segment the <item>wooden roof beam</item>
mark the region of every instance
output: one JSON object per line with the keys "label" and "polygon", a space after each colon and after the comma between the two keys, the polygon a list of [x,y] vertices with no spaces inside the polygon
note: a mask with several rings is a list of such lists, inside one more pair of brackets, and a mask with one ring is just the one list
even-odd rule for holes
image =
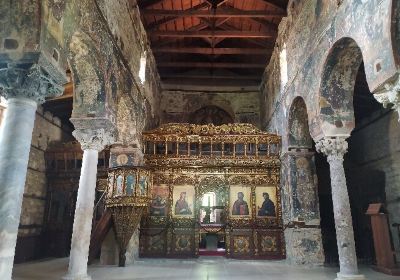
{"label": "wooden roof beam", "polygon": [[210,30],[200,31],[154,31],[150,33],[151,36],[170,37],[178,37],[201,38],[246,38],[244,39],[251,38],[274,38],[277,34],[274,32],[264,32],[242,31],[236,31],[214,30],[216,31]]}
{"label": "wooden roof beam", "polygon": [[163,68],[260,68],[264,69],[267,65],[263,63],[236,63],[214,62],[157,62],[157,66]]}
{"label": "wooden roof beam", "polygon": [[166,0],[138,0],[138,5],[140,9],[145,9],[151,6],[164,2]]}
{"label": "wooden roof beam", "polygon": [[207,10],[193,10],[189,9],[185,10],[158,10],[154,9],[148,10],[142,10],[142,13],[147,16],[149,15],[154,16],[158,16],[177,17],[175,18],[184,17],[205,17],[209,18],[222,17],[227,17],[246,18],[250,17],[257,18],[282,18],[285,14],[281,12],[269,12],[261,10],[237,10],[239,11],[233,10],[225,9],[218,9],[214,12]]}
{"label": "wooden roof beam", "polygon": [[162,79],[167,78],[173,78],[194,79],[219,79],[246,80],[257,80],[257,81],[261,80],[261,76],[259,75],[214,75],[210,74],[208,75],[180,74],[162,74],[161,72],[160,77],[161,75]]}
{"label": "wooden roof beam", "polygon": [[182,48],[174,47],[156,47],[151,50],[155,53],[182,53],[197,54],[220,55],[267,55],[272,53],[273,49],[257,48],[212,48],[190,47],[180,47]]}
{"label": "wooden roof beam", "polygon": [[[157,29],[160,25],[166,24],[179,18],[181,17],[174,16],[170,16],[152,23],[147,26],[146,27],[147,30],[150,31]],[[206,2],[204,2],[200,4],[186,10],[183,11],[190,12],[191,12],[203,9],[209,7],[209,4]],[[141,11],[142,14],[145,14],[145,11]]]}
{"label": "wooden roof beam", "polygon": [[266,4],[271,7],[278,9],[281,11],[283,11],[285,13],[285,17],[287,14],[287,0],[259,0],[262,2]]}

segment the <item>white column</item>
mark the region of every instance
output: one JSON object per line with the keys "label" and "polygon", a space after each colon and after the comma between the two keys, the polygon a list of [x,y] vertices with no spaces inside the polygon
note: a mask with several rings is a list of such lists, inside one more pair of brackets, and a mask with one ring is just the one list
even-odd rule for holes
{"label": "white column", "polygon": [[112,142],[112,134],[107,132],[103,128],[97,129],[92,129],[79,129],[74,131],[73,134],[80,143],[84,152],[83,156],[81,172],[76,206],[74,220],[68,273],[63,279],[80,280],[91,279],[87,272],[87,266],[91,233],[96,184],[97,174],[98,152],[104,149],[104,147]]}
{"label": "white column", "polygon": [[13,98],[8,100],[8,106],[2,126],[0,134],[0,219],[0,279],[11,279],[18,229],[27,169],[36,109],[38,105],[34,100]]}
{"label": "white column", "polygon": [[29,69],[19,69],[14,66],[9,68],[0,69],[0,87],[4,89],[0,92],[8,101],[8,105],[0,132],[0,279],[5,280],[11,279],[22,203],[30,150],[36,110],[38,104],[43,103],[45,97],[51,95],[58,95],[62,93],[63,87],[54,82],[50,77],[46,76],[39,65],[34,64]]}
{"label": "white column", "polygon": [[345,137],[325,137],[316,143],[316,149],[326,155],[330,166],[330,171],[332,195],[337,242],[340,266],[340,271],[337,275],[337,280],[354,280],[365,279],[364,276],[359,274],[358,269],[352,221],[351,211],[347,187],[345,174],[343,165],[344,155],[347,152],[348,144]]}

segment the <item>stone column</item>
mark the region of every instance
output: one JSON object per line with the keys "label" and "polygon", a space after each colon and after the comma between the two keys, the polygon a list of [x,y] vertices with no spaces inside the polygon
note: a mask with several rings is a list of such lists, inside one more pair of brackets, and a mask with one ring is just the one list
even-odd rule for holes
{"label": "stone column", "polygon": [[19,222],[24,189],[35,117],[37,105],[43,103],[45,97],[58,95],[63,92],[63,87],[58,84],[42,71],[41,67],[35,64],[28,68],[21,69],[16,66],[0,69],[0,94],[4,96],[8,101],[8,105],[2,125],[0,133],[0,279],[8,280],[11,279]]}
{"label": "stone column", "polygon": [[365,279],[364,276],[358,273],[357,256],[356,256],[354,236],[352,221],[351,211],[348,193],[345,174],[343,165],[344,155],[347,152],[348,144],[345,137],[325,137],[317,142],[316,145],[317,151],[321,152],[327,156],[327,159],[330,166],[330,171],[333,205],[337,242],[340,266],[340,271],[337,275],[337,280],[352,280]]}
{"label": "stone column", "polygon": [[[87,267],[93,215],[97,174],[98,152],[103,150],[105,146],[113,143],[113,134],[103,128],[98,128],[94,125],[91,127],[82,129],[78,128],[73,133],[74,137],[79,141],[84,152],[83,156],[81,172],[78,192],[74,219],[70,258],[68,272],[64,279],[78,280],[91,279],[87,274]],[[74,119],[70,120],[75,124]]]}

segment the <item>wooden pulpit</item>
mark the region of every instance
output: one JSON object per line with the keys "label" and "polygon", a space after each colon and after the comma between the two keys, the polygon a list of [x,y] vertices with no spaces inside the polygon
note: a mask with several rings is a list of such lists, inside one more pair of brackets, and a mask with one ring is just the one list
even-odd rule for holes
{"label": "wooden pulpit", "polygon": [[391,275],[400,275],[400,269],[396,265],[395,258],[395,254],[393,249],[391,240],[390,235],[388,221],[388,216],[384,207],[383,203],[371,203],[368,208],[366,214],[371,217],[371,221],[373,236],[377,265],[374,269],[383,273]]}

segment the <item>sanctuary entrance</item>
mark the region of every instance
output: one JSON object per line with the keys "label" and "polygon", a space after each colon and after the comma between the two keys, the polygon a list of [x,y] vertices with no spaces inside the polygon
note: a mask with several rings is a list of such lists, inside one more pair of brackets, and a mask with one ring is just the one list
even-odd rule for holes
{"label": "sanctuary entrance", "polygon": [[210,125],[168,124],[144,133],[145,151],[145,167],[153,174],[149,190],[150,206],[144,211],[141,219],[139,249],[141,257],[193,258],[202,255],[221,255],[231,258],[244,258],[279,259],[284,258],[283,231],[281,212],[281,195],[279,187],[280,171],[279,153],[281,140],[279,136],[263,132],[249,124],[230,124],[218,126]]}

